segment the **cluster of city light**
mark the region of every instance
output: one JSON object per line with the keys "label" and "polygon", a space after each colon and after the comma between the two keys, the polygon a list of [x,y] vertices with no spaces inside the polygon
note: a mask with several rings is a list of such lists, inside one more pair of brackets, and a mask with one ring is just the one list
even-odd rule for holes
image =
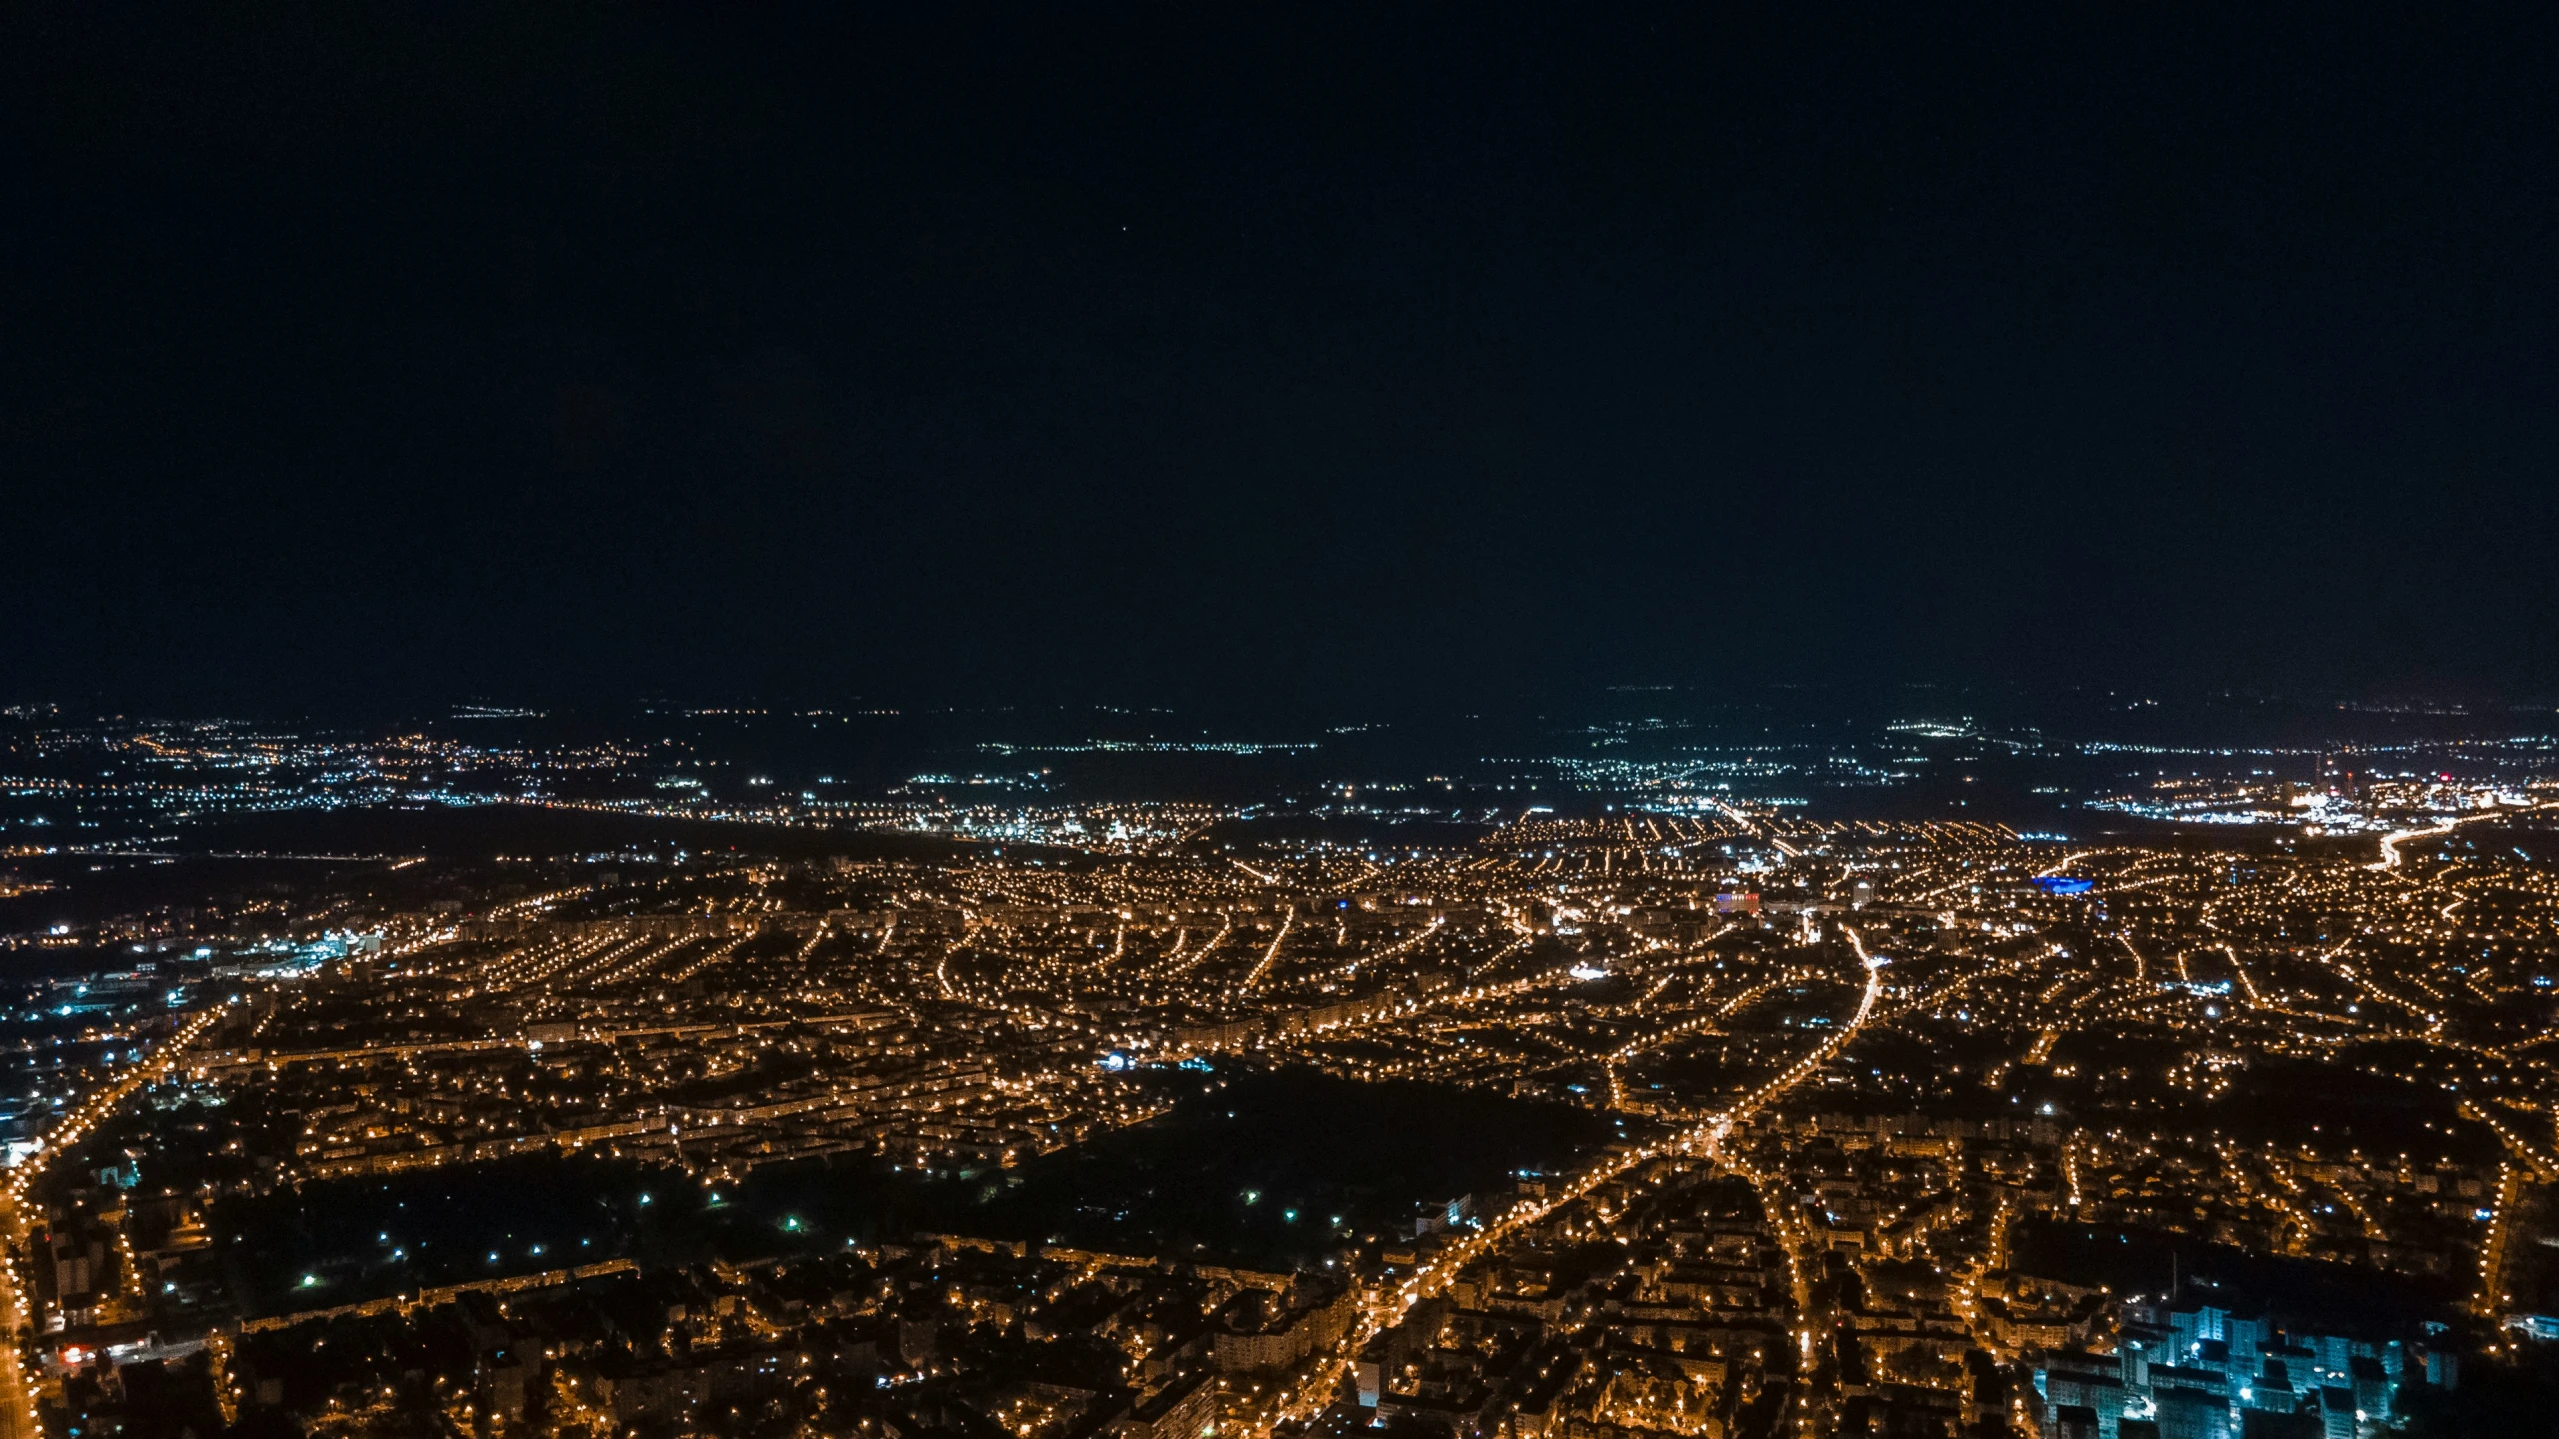
{"label": "cluster of city light", "polygon": [[[2489,1019],[2550,989],[2533,957],[2559,930],[2559,890],[2524,859],[2444,857],[2449,826],[2400,835],[2376,866],[2335,852],[2222,855],[2085,841],[2060,851],[1987,824],[1844,825],[1720,803],[1697,811],[1521,816],[1468,856],[1318,842],[1054,868],[986,853],[950,863],[706,867],[646,892],[656,918],[571,920],[639,887],[544,881],[483,923],[400,930],[379,951],[411,985],[386,983],[381,958],[268,981],[273,1019],[190,1066],[215,1090],[254,1077],[271,1103],[310,1114],[287,1178],[478,1160],[547,1144],[667,1158],[723,1182],[790,1155],[863,1149],[902,1169],[1001,1167],[1168,1111],[1175,1092],[1136,1073],[1226,1054],[1364,1079],[1415,1078],[1578,1100],[1625,1137],[1564,1180],[1390,1263],[1352,1243],[1326,1258],[1364,1289],[1349,1337],[1266,1387],[1252,1429],[1316,1413],[1359,1348],[1471,1269],[1551,1242],[1643,1236],[1635,1193],[1673,1169],[1748,1178],[1788,1273],[1799,1340],[1815,1336],[1811,1259],[1836,1238],[1933,1266],[1986,1347],[2000,1306],[1971,1287],[2004,1265],[2012,1226],[2055,1213],[2094,1223],[2231,1224],[2278,1251],[2477,1255],[2483,1312],[2495,1312],[2517,1181],[2501,1177],[2493,1206],[2452,1157],[2367,1155],[2334,1133],[2259,1153],[2191,1118],[2267,1078],[2266,1056],[2355,1066],[2417,1081],[2505,1143],[2512,1175],[2559,1174],[2559,1163],[2515,1118],[2547,1067],[2542,1035]],[[1908,1103],[1913,1124],[1822,1147],[1829,1169],[1798,1161],[1827,1095]],[[143,1080],[131,1071],[72,1110],[4,1191],[14,1203]],[[2009,1095],[2019,1120],[1978,1145],[1926,1124],[1933,1100],[1962,1086]],[[1880,1030],[1963,1041],[1942,1073],[1902,1073],[1851,1048]],[[2135,1072],[2090,1061],[2078,1035],[2135,1034],[2182,1057]],[[335,1040],[322,1016],[353,1009],[378,1034],[423,1021],[451,1038]],[[1575,1402],[1633,1422],[1655,1402],[1610,1390]],[[216,1018],[202,1013],[154,1058],[158,1073]],[[2425,1218],[2458,1210],[2464,1238],[2436,1242]],[[830,886],[835,909],[780,897]],[[1843,1015],[1849,954],[1863,990]],[[123,1285],[141,1268],[118,1231]],[[1630,1094],[1630,1068],[1662,1084]]]}

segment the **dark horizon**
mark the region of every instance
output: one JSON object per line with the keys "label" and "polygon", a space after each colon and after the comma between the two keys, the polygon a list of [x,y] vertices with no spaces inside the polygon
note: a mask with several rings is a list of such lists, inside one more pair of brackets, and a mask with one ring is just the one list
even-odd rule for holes
{"label": "dark horizon", "polygon": [[1761,11],[1199,13],[1174,7],[523,11],[488,5],[110,13],[31,4],[0,20],[12,189],[0,406],[15,503],[0,670],[7,699],[312,708],[766,696],[1153,703],[1235,710],[1536,703],[1613,684],[2067,683],[2547,699],[2559,670],[2551,240],[2559,231],[2550,16],[2218,15],[2203,19]]}

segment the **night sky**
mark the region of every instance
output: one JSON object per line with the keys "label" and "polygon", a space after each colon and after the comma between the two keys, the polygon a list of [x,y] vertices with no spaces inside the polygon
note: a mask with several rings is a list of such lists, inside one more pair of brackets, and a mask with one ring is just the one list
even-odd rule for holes
{"label": "night sky", "polygon": [[0,698],[212,706],[688,697],[1429,704],[1627,683],[1926,677],[2543,694],[2558,692],[2559,11],[2333,7],[2284,16],[2119,7],[952,5],[241,4],[176,7],[22,3],[0,15]]}

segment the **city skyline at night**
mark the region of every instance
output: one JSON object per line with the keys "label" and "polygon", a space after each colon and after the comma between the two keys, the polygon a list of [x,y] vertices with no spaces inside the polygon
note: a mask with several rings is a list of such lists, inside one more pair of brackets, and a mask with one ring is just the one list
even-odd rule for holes
{"label": "city skyline at night", "polygon": [[42,704],[10,711],[0,931],[24,1053],[7,1094],[20,1405],[29,1425],[135,1421],[544,1432],[1002,1427],[1035,1435],[1348,1432],[1743,1435],[1787,1429],[2126,1434],[2470,1425],[2515,1393],[2559,1316],[2546,1185],[2559,1179],[2548,1101],[2559,727],[2540,709],[1905,689],[1906,710],[1859,714],[1776,689],[1746,703],[1646,686],[1524,725],[1352,723],[1242,738],[1161,708],[456,707],[375,727],[94,715]]}
{"label": "city skyline at night", "polygon": [[0,1439],[2432,1439],[2548,1433],[2559,1402],[2559,203],[2559,18],[2537,10],[1103,4],[22,4],[0,20]]}

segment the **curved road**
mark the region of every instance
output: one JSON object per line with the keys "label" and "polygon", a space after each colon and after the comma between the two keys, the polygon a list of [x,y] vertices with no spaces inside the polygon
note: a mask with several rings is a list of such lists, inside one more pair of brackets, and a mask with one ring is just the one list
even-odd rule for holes
{"label": "curved road", "polygon": [[1372,1292],[1363,1303],[1360,1319],[1343,1341],[1296,1386],[1276,1396],[1270,1409],[1251,1425],[1250,1433],[1260,1437],[1284,1420],[1310,1418],[1326,1406],[1348,1364],[1372,1338],[1402,1319],[1414,1304],[1446,1287],[1458,1272],[1525,1226],[1533,1224],[1635,1166],[1669,1154],[1696,1154],[1722,1165],[1720,1146],[1736,1125],[1803,1082],[1853,1040],[1871,1018],[1882,990],[1882,970],[1890,961],[1868,955],[1858,934],[1842,927],[1867,973],[1859,1006],[1848,1024],[1789,1068],[1723,1112],[1663,1140],[1609,1156],[1553,1196],[1519,1202],[1478,1233],[1446,1248],[1399,1286]]}

